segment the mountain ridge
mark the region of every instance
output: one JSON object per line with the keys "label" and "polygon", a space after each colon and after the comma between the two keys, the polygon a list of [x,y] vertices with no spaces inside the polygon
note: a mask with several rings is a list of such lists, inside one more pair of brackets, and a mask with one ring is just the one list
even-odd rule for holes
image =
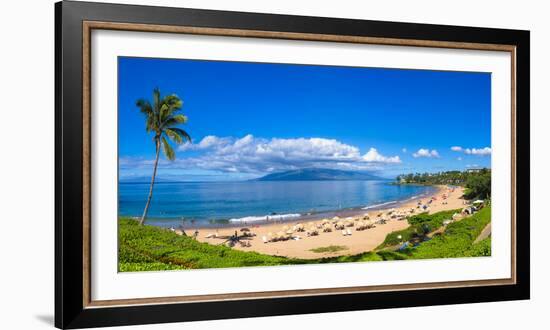
{"label": "mountain ridge", "polygon": [[259,178],[253,179],[253,181],[354,181],[381,180],[385,180],[385,179],[366,172],[351,171],[319,168],[308,168],[304,169],[292,170],[281,172],[268,174]]}

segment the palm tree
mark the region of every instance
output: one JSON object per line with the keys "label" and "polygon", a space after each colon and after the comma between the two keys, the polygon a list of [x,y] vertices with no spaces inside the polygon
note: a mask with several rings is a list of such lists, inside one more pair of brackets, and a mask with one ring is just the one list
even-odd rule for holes
{"label": "palm tree", "polygon": [[182,109],[182,101],[177,95],[173,94],[162,98],[158,87],[153,92],[153,104],[144,99],[139,99],[135,104],[146,117],[146,133],[154,133],[153,139],[156,150],[156,154],[150,188],[144,211],[139,223],[144,225],[152,197],[161,147],[166,158],[172,162],[175,158],[175,154],[174,150],[168,141],[170,140],[177,144],[185,142],[191,142],[191,138],[186,131],[175,126],[187,123],[187,118],[185,115],[176,113]]}

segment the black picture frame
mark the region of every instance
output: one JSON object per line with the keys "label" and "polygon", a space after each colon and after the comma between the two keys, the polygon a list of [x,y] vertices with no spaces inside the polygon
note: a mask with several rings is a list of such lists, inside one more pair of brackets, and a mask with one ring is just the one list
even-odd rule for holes
{"label": "black picture frame", "polygon": [[[55,4],[55,153],[55,260],[55,326],[61,328],[78,328],[205,320],[374,309],[528,299],[530,295],[530,208],[530,145],[529,128],[530,106],[530,36],[528,31],[357,20],[173,8],[64,1]],[[216,301],[86,308],[84,290],[83,222],[83,191],[85,183],[83,171],[83,21],[97,21],[266,31],[435,41],[511,45],[516,48],[516,181],[516,283],[512,285],[495,285],[378,292],[337,294]]]}

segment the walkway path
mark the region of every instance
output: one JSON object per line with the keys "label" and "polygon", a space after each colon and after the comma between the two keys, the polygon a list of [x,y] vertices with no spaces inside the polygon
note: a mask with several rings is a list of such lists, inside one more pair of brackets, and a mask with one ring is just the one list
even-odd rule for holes
{"label": "walkway path", "polygon": [[483,240],[491,235],[491,223],[488,223],[485,227],[481,232],[474,242],[474,244],[475,244]]}

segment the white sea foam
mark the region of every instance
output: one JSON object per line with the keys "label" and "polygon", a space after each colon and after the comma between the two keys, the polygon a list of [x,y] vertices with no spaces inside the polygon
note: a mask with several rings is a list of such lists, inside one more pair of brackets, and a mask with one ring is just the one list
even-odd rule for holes
{"label": "white sea foam", "polygon": [[376,208],[377,208],[387,205],[392,204],[397,202],[395,201],[390,201],[388,202],[383,203],[379,204],[376,204],[364,207],[361,209],[366,210]]}
{"label": "white sea foam", "polygon": [[293,218],[296,218],[301,216],[301,214],[294,213],[292,214],[277,214],[273,215],[257,216],[250,216],[239,218],[235,218],[228,220],[231,222],[249,222],[264,221],[285,220]]}

